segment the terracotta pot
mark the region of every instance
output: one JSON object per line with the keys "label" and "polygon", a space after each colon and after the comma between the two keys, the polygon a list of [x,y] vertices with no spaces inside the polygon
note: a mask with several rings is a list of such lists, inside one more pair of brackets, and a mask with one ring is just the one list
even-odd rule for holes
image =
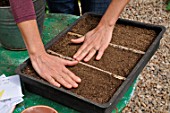
{"label": "terracotta pot", "polygon": [[22,113],[58,113],[56,110],[48,106],[40,105],[36,105],[38,106],[33,106],[28,108],[21,112]]}

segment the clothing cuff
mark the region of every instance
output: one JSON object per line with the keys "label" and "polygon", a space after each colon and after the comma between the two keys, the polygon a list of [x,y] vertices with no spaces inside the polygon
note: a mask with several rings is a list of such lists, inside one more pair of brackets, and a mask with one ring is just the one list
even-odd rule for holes
{"label": "clothing cuff", "polygon": [[30,16],[20,17],[22,18],[17,18],[15,19],[16,23],[20,23],[24,21],[32,20],[36,19],[36,15],[28,15]]}

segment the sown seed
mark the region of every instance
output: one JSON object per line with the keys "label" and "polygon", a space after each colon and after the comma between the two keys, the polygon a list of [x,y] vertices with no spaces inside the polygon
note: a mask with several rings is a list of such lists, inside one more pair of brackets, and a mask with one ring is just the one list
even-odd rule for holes
{"label": "sown seed", "polygon": [[[131,48],[126,47],[124,46],[118,45],[111,43],[109,43],[110,46],[116,48],[118,48],[124,50],[130,51],[134,53],[141,54],[145,54],[145,52]],[[68,32],[68,34],[73,36],[82,37],[83,35],[72,32]]]}
{"label": "sown seed", "polygon": [[[99,68],[89,64],[82,62],[78,62],[81,64],[94,69],[105,73],[111,75],[116,78],[122,80],[126,80],[126,78],[115,74],[112,74],[111,72],[103,70]],[[70,57],[64,56],[51,50],[47,50],[48,53],[58,56],[61,58],[66,59],[71,61],[75,60],[74,59]]]}

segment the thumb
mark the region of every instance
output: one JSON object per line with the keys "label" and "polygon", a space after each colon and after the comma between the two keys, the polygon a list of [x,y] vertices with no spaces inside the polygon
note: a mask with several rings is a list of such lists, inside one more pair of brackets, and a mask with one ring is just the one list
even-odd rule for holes
{"label": "thumb", "polygon": [[85,38],[84,36],[76,39],[71,39],[71,42],[76,43],[80,43],[84,42]]}
{"label": "thumb", "polygon": [[79,63],[77,62],[79,61],[73,60],[75,61],[64,60],[63,63],[64,61],[64,65],[69,66],[74,66]]}

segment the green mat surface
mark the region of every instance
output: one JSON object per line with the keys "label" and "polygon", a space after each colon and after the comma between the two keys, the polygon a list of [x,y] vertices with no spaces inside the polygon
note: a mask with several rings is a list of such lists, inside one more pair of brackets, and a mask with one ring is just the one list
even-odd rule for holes
{"label": "green mat surface", "polygon": [[[48,14],[46,17],[44,24],[43,37],[43,43],[45,44],[48,42],[64,29],[68,27],[71,24],[77,20],[80,17],[71,15],[65,14]],[[28,58],[28,54],[27,51],[11,51],[4,49],[0,44],[0,74],[6,74],[7,76],[15,74],[15,70],[19,64],[20,64]],[[60,113],[79,113],[79,112],[50,100],[42,97],[38,95],[32,93],[25,90],[24,91],[24,102],[20,103],[16,108],[14,111],[14,113],[20,113],[25,109],[31,106],[40,105],[46,105],[52,107],[58,111]],[[125,94],[124,96],[117,105],[116,110],[112,110],[114,111],[111,113],[121,112],[124,107],[126,106],[130,99],[133,94],[133,90],[134,91],[136,86],[137,80],[135,80],[133,84],[128,90]]]}

